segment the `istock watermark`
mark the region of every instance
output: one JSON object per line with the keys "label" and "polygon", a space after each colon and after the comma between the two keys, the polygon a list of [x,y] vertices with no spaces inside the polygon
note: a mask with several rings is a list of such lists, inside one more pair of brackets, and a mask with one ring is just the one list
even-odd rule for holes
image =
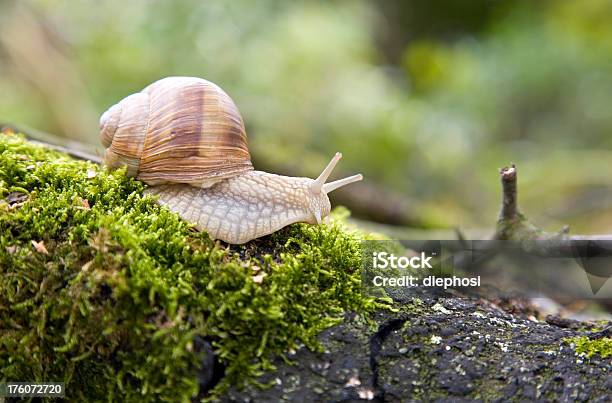
{"label": "istock watermark", "polygon": [[427,268],[432,269],[430,261],[435,256],[426,256],[425,252],[421,252],[420,256],[397,256],[391,253],[385,252],[373,252],[372,256],[373,260],[373,267],[376,268],[410,268],[409,267],[417,269],[422,268]]}
{"label": "istock watermark", "polygon": [[[371,262],[364,262],[364,272],[367,286],[382,287],[407,287],[411,288],[418,287],[440,287],[444,289],[460,287],[479,287],[481,282],[480,276],[469,278],[465,277],[440,275],[440,270],[434,271],[434,265],[440,262],[439,258],[441,249],[418,252],[414,249],[398,248],[399,243],[395,245],[401,255],[385,250],[389,247],[393,248],[394,244],[386,242],[369,242],[365,244],[365,249],[378,248],[383,250],[376,250],[371,253]],[[433,244],[429,245],[438,246]]]}
{"label": "istock watermark", "polygon": [[394,287],[442,287],[443,289],[463,287],[479,287],[481,284],[480,276],[469,278],[453,276],[451,277],[446,277],[428,276],[421,279],[415,276],[407,276],[391,277],[379,275],[375,275],[372,280],[373,286],[383,287],[387,286]]}
{"label": "istock watermark", "polygon": [[443,291],[455,289],[477,294],[485,288],[488,296],[495,293],[502,295],[514,293],[532,297],[542,296],[557,297],[565,301],[588,299],[612,299],[612,281],[608,281],[612,275],[612,241],[568,241],[557,239],[518,242],[510,241],[473,240],[449,241],[444,240],[408,241],[362,241],[362,291],[371,296],[390,296],[409,293],[422,288],[437,288]]}

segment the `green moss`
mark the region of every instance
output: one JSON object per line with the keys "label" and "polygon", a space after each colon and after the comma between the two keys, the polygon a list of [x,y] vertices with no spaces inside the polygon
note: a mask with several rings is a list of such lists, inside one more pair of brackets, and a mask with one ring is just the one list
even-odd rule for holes
{"label": "green moss", "polygon": [[523,214],[518,211],[514,219],[508,219],[500,218],[497,223],[497,233],[500,239],[515,240],[523,241],[524,240],[539,239],[546,236],[545,232],[531,224]]}
{"label": "green moss", "polygon": [[586,336],[580,336],[578,337],[568,338],[564,339],[565,342],[573,346],[577,354],[583,354],[587,357],[590,358],[596,354],[604,358],[612,356],[612,338],[606,337],[595,339],[591,339]]}
{"label": "green moss", "polygon": [[529,242],[535,240],[548,240],[552,241],[564,239],[569,231],[569,227],[564,227],[558,232],[547,232],[537,227],[528,220],[525,215],[520,212],[517,212],[515,218],[511,219],[499,218],[497,224],[497,238],[503,240],[521,241],[527,249],[537,248],[539,246]]}
{"label": "green moss", "polygon": [[143,194],[144,184],[126,177],[123,171],[108,172],[92,163],[77,160],[26,142],[21,136],[0,134],[0,364],[1,380],[65,381],[70,400],[118,400],[173,401],[188,400],[199,392],[196,375],[204,353],[196,351],[193,341],[196,334],[210,340],[226,368],[224,380],[216,387],[218,392],[233,382],[239,384],[272,367],[269,360],[302,343],[315,350],[318,346],[315,337],[321,330],[341,320],[343,311],[367,312],[374,308],[374,301],[361,297],[359,235],[346,229],[339,220],[323,226],[293,225],[268,237],[237,247],[216,243]]}

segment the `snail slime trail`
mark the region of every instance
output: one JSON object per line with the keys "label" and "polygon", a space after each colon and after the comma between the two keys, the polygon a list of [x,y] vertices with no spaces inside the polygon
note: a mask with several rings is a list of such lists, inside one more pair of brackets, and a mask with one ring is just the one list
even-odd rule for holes
{"label": "snail slime trail", "polygon": [[135,94],[130,95],[108,109],[100,118],[100,137],[105,150],[104,163],[112,168],[126,167],[127,174],[148,184],[147,193],[156,196],[159,202],[212,237],[233,244],[239,244],[267,235],[295,222],[319,224],[332,208],[327,194],[347,184],[362,180],[362,175],[358,174],[331,182],[326,182],[342,155],[337,152],[317,179],[283,176],[255,170],[251,162],[243,120],[235,103],[218,85],[203,79],[192,77],[168,77],[157,81]]}

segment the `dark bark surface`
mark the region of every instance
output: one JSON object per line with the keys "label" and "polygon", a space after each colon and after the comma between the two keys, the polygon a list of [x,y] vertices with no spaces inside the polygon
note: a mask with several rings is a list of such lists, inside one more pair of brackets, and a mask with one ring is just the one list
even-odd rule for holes
{"label": "dark bark surface", "polygon": [[601,330],[589,324],[573,321],[535,321],[528,313],[510,314],[491,302],[479,299],[447,295],[440,296],[407,294],[398,299],[399,312],[379,311],[375,317],[376,325],[372,326],[358,316],[348,314],[345,322],[323,332],[319,337],[325,351],[316,353],[303,348],[289,356],[289,362],[276,360],[277,370],[264,375],[259,381],[273,384],[268,390],[250,386],[243,390],[231,390],[222,401],[319,401],[344,402],[365,400],[394,402],[415,400],[462,401],[505,401],[511,399],[523,401],[610,401],[609,392],[612,388],[612,378],[609,373],[611,359],[595,355],[589,358],[576,353],[572,345],[563,339],[579,336],[600,337]]}

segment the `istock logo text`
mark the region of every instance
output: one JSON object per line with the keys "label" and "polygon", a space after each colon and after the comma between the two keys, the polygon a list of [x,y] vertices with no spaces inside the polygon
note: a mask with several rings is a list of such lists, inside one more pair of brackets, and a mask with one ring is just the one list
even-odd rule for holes
{"label": "istock logo text", "polygon": [[404,269],[409,267],[415,269],[432,268],[430,261],[434,256],[428,256],[423,252],[418,256],[409,257],[405,256],[400,256],[398,257],[393,254],[390,254],[386,252],[373,252],[373,268],[400,268]]}

